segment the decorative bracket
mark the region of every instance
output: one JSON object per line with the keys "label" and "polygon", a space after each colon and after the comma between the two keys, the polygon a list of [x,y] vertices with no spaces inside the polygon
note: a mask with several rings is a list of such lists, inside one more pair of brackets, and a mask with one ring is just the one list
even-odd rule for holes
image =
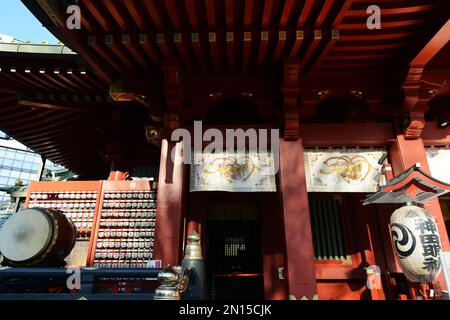
{"label": "decorative bracket", "polygon": [[423,67],[411,66],[409,70],[408,75],[402,87],[405,93],[405,99],[403,105],[403,109],[408,114],[407,123],[405,124],[404,133],[405,139],[416,139],[420,138],[423,129],[425,125],[425,118],[424,116],[425,112],[428,108],[428,101],[429,97],[426,97],[423,93],[421,77],[424,69]]}

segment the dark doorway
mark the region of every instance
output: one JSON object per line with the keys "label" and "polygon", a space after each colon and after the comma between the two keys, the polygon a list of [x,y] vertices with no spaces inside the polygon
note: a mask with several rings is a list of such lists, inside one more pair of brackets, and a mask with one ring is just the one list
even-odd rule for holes
{"label": "dark doorway", "polygon": [[241,299],[248,300],[264,298],[260,233],[259,204],[256,198],[252,199],[215,200],[208,203],[208,217],[206,231],[206,266],[209,298],[216,300],[232,299],[237,300]]}

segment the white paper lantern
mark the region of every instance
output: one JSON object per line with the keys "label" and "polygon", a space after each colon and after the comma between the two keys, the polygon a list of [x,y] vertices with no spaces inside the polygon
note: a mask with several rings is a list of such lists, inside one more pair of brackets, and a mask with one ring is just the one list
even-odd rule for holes
{"label": "white paper lantern", "polygon": [[433,281],[438,275],[441,269],[440,256],[441,244],[436,223],[433,216],[426,210],[417,206],[405,206],[396,210],[391,216],[390,221],[393,245],[402,270],[409,281],[425,283]]}

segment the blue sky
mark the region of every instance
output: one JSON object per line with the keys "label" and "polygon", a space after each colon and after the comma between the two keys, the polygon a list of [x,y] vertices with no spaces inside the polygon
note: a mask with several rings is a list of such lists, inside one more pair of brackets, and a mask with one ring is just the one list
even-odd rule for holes
{"label": "blue sky", "polygon": [[30,40],[34,43],[39,43],[45,40],[52,44],[56,44],[58,41],[34,16],[23,4],[20,0],[1,0],[0,9],[0,34],[4,34],[12,36],[19,40],[24,41]]}

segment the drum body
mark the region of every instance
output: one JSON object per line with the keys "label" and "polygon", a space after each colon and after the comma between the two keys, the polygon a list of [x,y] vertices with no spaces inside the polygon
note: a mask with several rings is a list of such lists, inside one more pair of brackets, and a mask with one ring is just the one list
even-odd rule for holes
{"label": "drum body", "polygon": [[42,265],[47,266],[53,266],[61,264],[74,247],[76,239],[76,229],[73,223],[61,211],[38,208],[33,208],[20,211],[7,220],[0,232],[0,251],[4,257],[6,264],[11,266],[20,267],[25,267]]}

